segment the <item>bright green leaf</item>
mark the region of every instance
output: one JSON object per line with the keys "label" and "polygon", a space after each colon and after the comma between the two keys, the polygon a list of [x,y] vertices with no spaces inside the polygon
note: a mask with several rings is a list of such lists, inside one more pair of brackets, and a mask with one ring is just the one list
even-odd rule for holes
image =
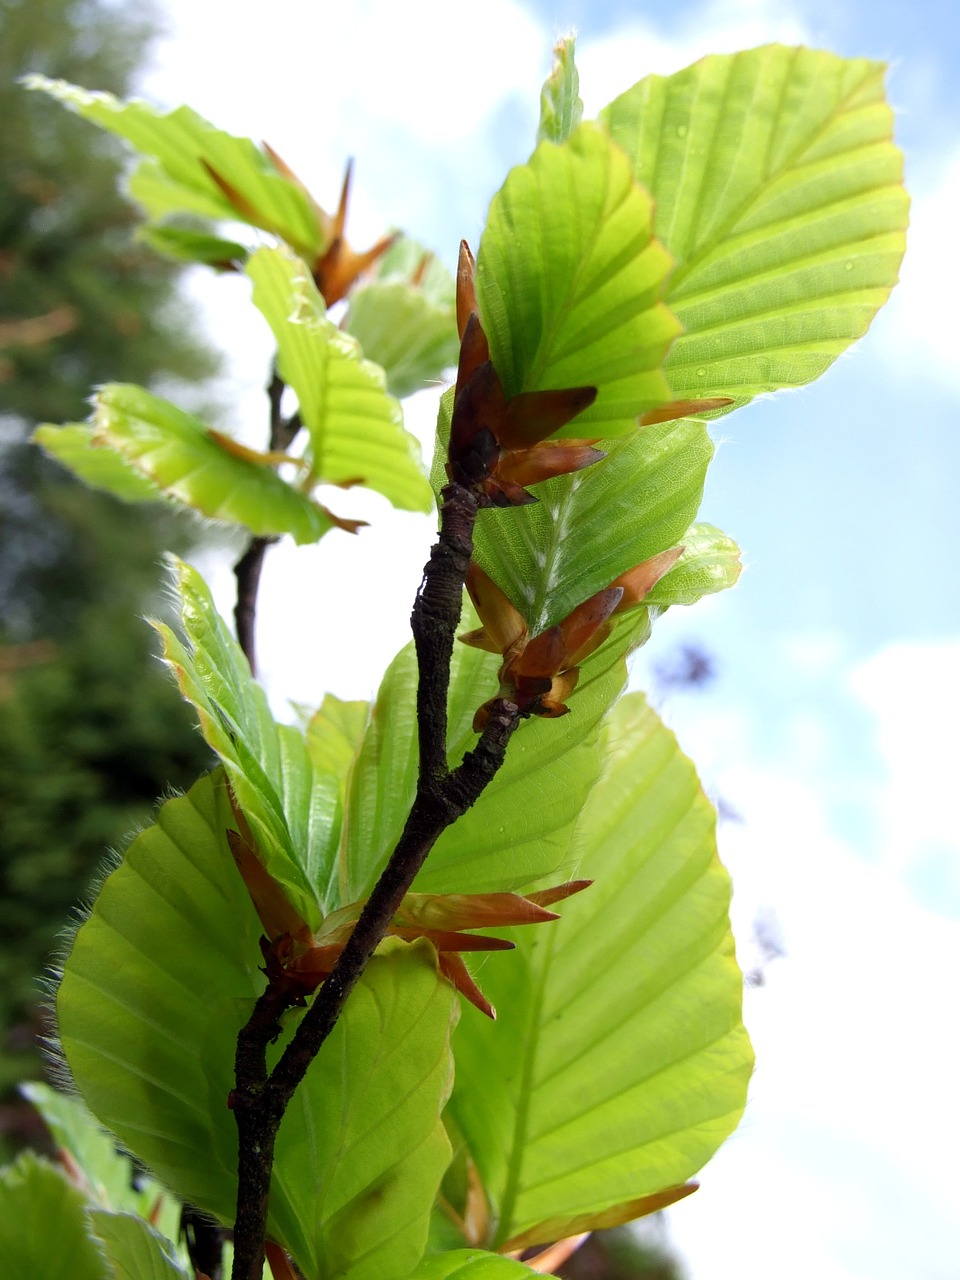
{"label": "bright green leaf", "polygon": [[236,241],[229,240],[204,232],[166,225],[148,224],[139,231],[139,238],[157,251],[179,261],[209,265],[222,269],[231,269],[233,265],[244,262],[249,251],[248,247]]}
{"label": "bright green leaf", "polygon": [[15,1163],[0,1171],[0,1275],[17,1280],[108,1280],[104,1262],[87,1232],[86,1200],[82,1193],[69,1181],[61,1170],[29,1152],[24,1152]]}
{"label": "bright green leaf", "polygon": [[908,198],[902,186],[902,156],[892,142],[892,114],[883,94],[884,64],[805,49],[773,45],[733,55],[711,56],[670,77],[648,76],[604,110],[601,121],[629,158],[635,178],[649,188],[656,205],[656,234],[678,262],[665,296],[686,329],[667,358],[667,374],[676,396],[731,395],[743,402],[762,392],[805,383],[819,376],[850,343],[862,335],[894,285],[904,248]]}
{"label": "bright green leaf", "polygon": [[434,306],[444,310],[455,305],[455,282],[454,277],[435,253],[410,236],[400,233],[373,266],[373,278],[382,281],[401,279],[416,286]]}
{"label": "bright green leaf", "polygon": [[349,1000],[347,1024],[336,1042],[325,1045],[311,1069],[311,1087],[326,1104],[313,1123],[297,1131],[287,1125],[284,1159],[310,1169],[312,1175],[288,1186],[293,1210],[311,1242],[311,1274],[321,1278],[348,1277],[352,1280],[405,1280],[423,1253],[435,1197],[450,1157],[450,1147],[439,1116],[453,1081],[449,1037],[457,1014],[454,990],[437,975],[435,952],[428,942],[409,944],[388,941],[366,971],[363,983]]}
{"label": "bright green leaf", "polygon": [[131,1160],[117,1151],[114,1139],[105,1132],[79,1098],[66,1096],[39,1082],[30,1082],[21,1086],[21,1092],[40,1113],[59,1147],[69,1152],[85,1176],[93,1199],[109,1210],[133,1212],[144,1218],[150,1217],[163,1232],[173,1239],[178,1231],[180,1206],[159,1184],[141,1174],[135,1180]]}
{"label": "bright green leaf", "polygon": [[409,1280],[516,1280],[536,1273],[518,1261],[477,1249],[461,1249],[428,1257],[422,1261]]}
{"label": "bright green leaf", "polygon": [[[441,835],[413,886],[424,893],[485,892],[522,888],[555,871],[567,860],[574,823],[599,769],[598,724],[625,684],[624,654],[648,634],[646,609],[627,615],[611,640],[583,664],[580,682],[570,701],[570,715],[554,720],[532,718],[521,725],[511,741],[503,766],[472,808]],[[416,698],[417,668],[412,644],[400,652],[384,676],[350,781],[339,876],[344,903],[368,894],[398,839],[415,794],[417,765]],[[458,643],[453,655],[449,701],[448,757],[452,766],[478,741],[471,724],[477,708],[497,692],[498,657]],[[477,624],[468,610],[462,622],[463,631]]]}
{"label": "bright green leaf", "polygon": [[298,543],[316,542],[334,526],[328,512],[284,481],[272,468],[235,453],[217,441],[200,420],[138,386],[112,383],[99,390],[94,403],[92,440],[111,447],[164,493],[211,518],[241,524],[260,535],[291,533]]}
{"label": "bright green leaf", "polygon": [[154,483],[125,461],[122,455],[106,445],[94,441],[94,428],[87,424],[66,424],[62,426],[43,424],[34,431],[31,439],[90,486],[104,490],[125,501],[132,502],[155,501],[164,496]]}
{"label": "bright green leaf", "polygon": [[538,143],[545,142],[563,143],[582,121],[583,103],[579,96],[579,77],[574,59],[575,37],[568,36],[559,40],[554,49],[554,64],[550,75],[544,84],[541,94],[540,119],[537,136]]}
{"label": "bright green leaf", "polygon": [[674,567],[654,587],[645,598],[646,605],[664,608],[673,605],[690,605],[703,597],[731,587],[737,582],[742,567],[739,548],[735,542],[720,530],[706,523],[694,523],[681,538],[685,550]]}
{"label": "bright green leaf", "polygon": [[[223,836],[230,814],[222,781],[214,775],[160,808],[156,823],[135,839],[118,868],[108,878],[66,961],[56,1004],[62,1047],[73,1077],[95,1115],[184,1199],[232,1222],[236,1184],[236,1130],[226,1099],[232,1086],[236,1036],[263,985],[258,940],[261,928]],[[294,1097],[278,1137],[268,1232],[293,1254],[309,1280],[406,1280],[426,1241],[429,1214],[450,1152],[438,1118],[450,1084],[449,1036],[456,1009],[454,990],[438,976],[431,944],[391,941],[374,957],[337,1026]]]}
{"label": "bright green leaf", "polygon": [[578,604],[609,585],[624,571],[679,543],[697,514],[713,447],[702,421],[684,419],[642,428],[623,440],[604,442],[608,457],[588,469],[532,487],[539,503],[514,510],[490,510],[480,513],[475,540],[475,559],[515,603],[536,633],[564,619]]}
{"label": "bright green leaf", "polygon": [[[738,549],[733,541],[708,525],[690,524],[698,510],[713,446],[702,423],[689,418],[643,427],[625,440],[606,442],[608,457],[584,471],[530,487],[539,503],[509,510],[488,509],[480,511],[474,539],[474,558],[516,604],[535,633],[562,620],[584,600],[645,559],[682,542],[686,548],[679,562],[646,599],[650,605],[690,604],[704,595],[734,584],[739,572]],[[450,428],[452,392],[441,397],[431,482],[438,495],[446,480],[444,465]]]}
{"label": "bright green leaf", "polygon": [[365,701],[344,701],[327,692],[319,709],[310,717],[305,730],[308,750],[315,767],[320,771],[345,779],[363,736],[369,713],[369,704]]}
{"label": "bright green leaf", "polygon": [[402,280],[388,279],[359,286],[351,293],[349,307],[343,323],[344,329],[358,340],[366,356],[384,369],[390,394],[403,398],[440,379],[445,370],[457,365],[459,351],[454,306],[437,307],[420,288]]}
{"label": "bright green leaf", "polygon": [[516,951],[487,957],[482,983],[501,1013],[496,1025],[465,1017],[456,1037],[457,1081],[451,1105],[455,1122],[466,1139],[493,1206],[497,1245],[548,1220],[590,1214],[683,1183],[707,1161],[740,1119],[752,1063],[750,1045],[741,1021],[742,977],[736,963],[728,916],[729,880],[716,855],[714,812],[674,738],[638,694],[621,701],[604,729],[604,769],[584,808],[575,836],[579,875],[595,880],[590,890],[561,906],[561,920],[536,930],[515,930]]}
{"label": "bright green leaf", "polygon": [[164,658],[170,666],[185,698],[196,708],[205,739],[221,758],[238,802],[255,835],[265,864],[274,878],[282,884],[303,918],[316,929],[328,907],[327,895],[340,827],[340,778],[315,768],[301,730],[274,721],[264,691],[251,676],[248,661],[215,607],[208,587],[194,567],[171,557],[180,601],[183,642],[167,625],[154,624],[164,641]]}
{"label": "bright green leaf", "polygon": [[309,434],[310,477],[313,482],[362,483],[387,497],[394,505],[406,510],[429,511],[433,505],[430,489],[420,465],[417,441],[402,427],[402,411],[397,401],[385,391],[383,371],[365,359],[356,341],[327,318],[324,303],[303,263],[282,249],[261,249],[250,258],[246,268],[254,284],[253,299],[272,329],[278,345],[280,373],[297,394],[301,416]]}
{"label": "bright green leaf", "polygon": [[633,180],[628,160],[597,127],[583,123],[562,146],[542,142],[527,164],[514,168],[492,202],[478,255],[476,287],[480,312],[494,363],[508,396],[534,390],[591,385],[599,388],[596,402],[557,434],[571,438],[615,436],[634,431],[637,415],[672,398],[661,364],[680,326],[661,300],[671,265],[670,257],[652,234],[653,206],[648,194]]}
{"label": "bright green leaf", "polygon": [[142,1219],[128,1214],[115,1214],[94,1210],[89,1215],[93,1230],[107,1260],[112,1280],[188,1280],[192,1280],[193,1272],[189,1273],[178,1264],[169,1241]]}
{"label": "bright green leaf", "polygon": [[[282,175],[267,156],[250,139],[235,137],[217,129],[185,105],[165,114],[140,101],[121,102],[108,93],[94,93],[68,83],[33,74],[23,81],[30,88],[44,91],[88,119],[125,139],[146,156],[153,158],[152,171],[175,197],[163,212],[194,213],[213,218],[244,221],[274,233],[312,260],[322,246],[322,229],[310,198],[299,186]],[[229,200],[208,170],[212,169],[239,194],[246,207],[242,210]],[[156,216],[158,209],[154,205],[149,211]]]}

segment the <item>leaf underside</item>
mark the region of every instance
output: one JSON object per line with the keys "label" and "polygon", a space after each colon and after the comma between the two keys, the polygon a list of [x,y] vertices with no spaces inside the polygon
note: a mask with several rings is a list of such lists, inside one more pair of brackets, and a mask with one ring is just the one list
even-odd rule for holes
{"label": "leaf underside", "polygon": [[357,342],[327,318],[325,305],[305,265],[286,250],[262,248],[250,257],[246,269],[253,283],[253,301],[269,324],[278,345],[278,362],[281,375],[297,396],[300,412],[309,440],[309,474],[314,482],[363,484],[381,494],[402,510],[429,511],[432,504],[429,485],[421,469],[417,441],[403,429],[401,405],[385,390],[383,370],[364,358]]}
{"label": "leaf underside", "polygon": [[[260,926],[222,834],[230,814],[221,780],[198,781],[188,795],[167,802],[107,880],[66,961],[56,1004],[63,1054],[93,1114],[182,1197],[231,1222],[236,1195],[236,1130],[225,1101],[232,1086],[236,1036],[262,986],[258,941]],[[291,1252],[309,1280],[348,1277],[352,1280],[405,1280],[423,1251],[432,1204],[450,1151],[438,1117],[450,1087],[449,1035],[456,1012],[456,994],[438,975],[431,944],[393,942],[378,951],[327,1044],[296,1094],[278,1136],[268,1233]]]}
{"label": "leaf underside", "polygon": [[909,200],[902,186],[902,155],[892,142],[893,115],[883,95],[884,64],[806,49],[772,45],[737,54],[709,56],[673,76],[648,76],[602,111],[600,121],[628,157],[634,177],[651,192],[656,206],[655,232],[677,262],[665,298],[685,329],[666,358],[666,372],[675,396],[731,395],[741,404],[761,393],[811,382],[863,333],[895,283],[904,248]]}
{"label": "leaf underside", "polygon": [[508,397],[535,390],[591,386],[599,388],[595,402],[557,434],[566,437],[612,437],[633,431],[637,415],[672,398],[660,366],[680,326],[661,301],[671,262],[652,231],[653,207],[648,195],[632,178],[628,160],[595,125],[582,124],[562,146],[542,142],[528,163],[513,169],[492,202],[477,257],[476,280],[477,299],[492,358]]}
{"label": "leaf underside", "polygon": [[450,1108],[480,1173],[497,1222],[495,1246],[524,1233],[527,1244],[550,1238],[550,1220],[579,1218],[683,1183],[701,1167],[736,1125],[743,1108],[753,1058],[741,1018],[741,984],[728,917],[729,879],[716,857],[714,812],[676,741],[638,694],[622,700],[605,726],[604,771],[586,803],[574,837],[578,875],[595,880],[589,891],[564,905],[560,920],[541,931],[515,931],[516,951],[487,958],[482,983],[501,1013],[496,1026],[465,1017],[455,1038],[457,1080]]}

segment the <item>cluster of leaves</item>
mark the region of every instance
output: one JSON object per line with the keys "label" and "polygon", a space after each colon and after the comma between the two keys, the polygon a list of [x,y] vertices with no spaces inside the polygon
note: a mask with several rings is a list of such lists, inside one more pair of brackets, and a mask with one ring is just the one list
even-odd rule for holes
{"label": "cluster of leaves", "polygon": [[[267,1235],[309,1280],[504,1279],[529,1270],[506,1255],[652,1212],[690,1192],[694,1175],[738,1122],[752,1065],[712,809],[674,739],[638,694],[621,699],[627,657],[662,610],[733,584],[740,568],[734,543],[696,518],[711,447],[701,414],[816,376],[866,325],[894,282],[907,210],[879,65],[773,46],[642,81],[590,123],[582,122],[570,44],[562,45],[544,96],[539,145],[495,196],[474,265],[465,251],[456,285],[406,240],[355,255],[343,239],[344,202],[328,216],[273,152],[218,132],[185,108],[167,115],[49,81],[34,84],[132,142],[146,156],[130,181],[154,243],[201,261],[244,269],[277,343],[279,376],[297,395],[300,448],[256,454],[137,387],[101,390],[90,423],[43,429],[40,441],[89,480],[133,500],[172,500],[261,534],[315,541],[340,521],[314,499],[317,483],[366,483],[406,510],[433,505],[394,398],[459,358],[458,381],[441,403],[433,487],[468,485],[480,507],[468,588],[479,615],[451,660],[446,749],[453,766],[473,744],[495,690],[522,718],[502,765],[471,810],[442,833],[291,1104],[277,1138]],[[278,724],[199,574],[175,561],[180,633],[160,625],[166,659],[221,766],[166,804],[106,880],[65,964],[56,1002],[63,1056],[91,1112],[176,1195],[231,1223],[237,1190],[237,1136],[229,1110],[235,1044],[267,976],[302,1004],[323,977],[397,842],[417,793],[417,660],[411,645],[389,666],[373,706],[327,700],[303,728]],[[281,241],[252,251],[220,233],[227,222]],[[583,884],[556,884],[574,872],[595,882],[552,919],[547,907]],[[460,1012],[455,986],[501,1019]],[[188,236],[169,216],[187,211],[210,222]],[[490,951],[478,976],[458,957],[471,949]],[[291,1008],[273,1062],[305,1015]],[[395,342],[399,316],[423,341]],[[346,298],[339,324],[327,309]]]}

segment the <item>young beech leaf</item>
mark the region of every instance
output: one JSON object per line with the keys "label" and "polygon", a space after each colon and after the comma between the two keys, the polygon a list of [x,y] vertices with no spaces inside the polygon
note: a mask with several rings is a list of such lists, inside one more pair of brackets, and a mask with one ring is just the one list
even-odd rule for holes
{"label": "young beech leaf", "polygon": [[[66,960],[56,1002],[62,1050],[75,1082],[95,1116],[179,1196],[231,1223],[236,1197],[236,1127],[228,1106],[237,1036],[263,986],[260,925],[224,837],[233,819],[221,773],[199,781],[187,795],[165,802],[155,823],[139,835],[105,883]],[[437,971],[436,952],[429,943],[390,940],[378,949],[325,1047],[295,1095],[278,1135],[267,1234],[291,1253],[307,1280],[338,1276],[355,1280],[406,1280],[424,1251],[430,1212],[451,1152],[439,1117],[451,1084],[450,1033],[458,1012],[455,992]],[[296,1012],[287,1020],[281,1042],[269,1051],[272,1065],[298,1019]]]}
{"label": "young beech leaf", "polygon": [[95,1209],[89,1216],[92,1232],[109,1264],[111,1280],[189,1280],[193,1280],[195,1272],[186,1270],[176,1259],[174,1244],[142,1219],[128,1214],[114,1214]]}
{"label": "young beech leaf", "polygon": [[94,428],[88,424],[65,424],[59,427],[52,424],[43,424],[35,429],[32,440],[89,486],[103,490],[126,502],[147,502],[159,500],[164,496],[159,488],[124,459],[123,455],[105,444],[94,440]]}
{"label": "young beech leaf", "polygon": [[739,405],[762,392],[803,384],[819,376],[848,345],[862,335],[894,285],[904,249],[909,200],[902,186],[902,155],[892,142],[893,115],[883,96],[884,64],[807,49],[772,45],[736,54],[709,56],[673,76],[647,76],[603,110],[600,121],[628,158],[634,178],[649,189],[655,205],[655,231],[676,262],[665,298],[685,328],[666,360],[666,372],[675,395],[732,395]]}
{"label": "young beech leaf", "polygon": [[575,38],[571,35],[560,39],[554,47],[554,62],[552,70],[541,91],[540,120],[537,135],[538,144],[545,141],[563,143],[582,121],[583,103],[579,96],[579,77],[574,58]]}
{"label": "young beech leaf", "polygon": [[232,441],[209,429],[198,419],[140,387],[127,384],[108,384],[99,390],[94,400],[91,442],[116,452],[161,493],[211,518],[244,525],[259,535],[291,533],[298,543],[316,542],[338,522],[326,509],[290,485],[261,459],[255,460],[250,451],[235,448]]}
{"label": "young beech leaf", "polygon": [[570,902],[549,930],[511,932],[517,952],[486,957],[482,979],[501,1013],[496,1027],[465,1017],[456,1036],[457,1077],[451,1113],[481,1177],[495,1225],[493,1247],[547,1242],[566,1230],[583,1231],[659,1206],[647,1196],[674,1198],[735,1127],[743,1107],[753,1059],[741,1018],[742,976],[737,966],[728,916],[729,878],[717,859],[714,812],[674,738],[638,694],[621,700],[605,724],[603,773],[582,808],[573,841],[580,873],[596,878],[588,893]]}
{"label": "young beech leaf", "polygon": [[424,1258],[409,1280],[522,1280],[536,1274],[528,1267],[517,1261],[477,1249],[462,1249],[445,1252]]}
{"label": "young beech leaf", "polygon": [[559,434],[567,436],[611,437],[634,432],[638,415],[672,399],[662,368],[665,354],[681,327],[662,301],[672,259],[653,235],[653,205],[648,195],[633,179],[628,159],[595,125],[581,124],[562,145],[542,142],[528,163],[513,169],[492,202],[477,259],[477,298],[494,365],[508,399],[523,393],[582,386],[598,387],[596,401]]}
{"label": "young beech leaf", "polygon": [[284,889],[299,915],[315,928],[331,905],[329,898],[335,851],[340,832],[342,779],[339,774],[315,767],[302,732],[294,726],[278,724],[271,714],[264,691],[251,676],[247,659],[216,609],[208,587],[194,567],[171,557],[180,605],[182,640],[166,624],[154,624],[163,641],[163,654],[185,698],[195,707],[205,740],[221,758],[239,807],[250,825],[267,871]]}
{"label": "young beech leaf", "polygon": [[27,1151],[0,1172],[0,1276],[28,1280],[41,1277],[45,1280],[114,1280],[89,1234],[86,1197],[61,1169]]}
{"label": "young beech leaf", "polygon": [[250,139],[235,137],[217,129],[187,106],[163,114],[142,101],[123,102],[108,93],[92,92],[64,82],[33,74],[24,80],[27,87],[47,93],[87,119],[123,137],[146,157],[147,182],[132,181],[131,192],[146,205],[151,216],[160,218],[172,213],[191,213],[219,220],[244,221],[273,233],[312,259],[323,245],[323,230],[312,200],[295,181],[291,181]]}
{"label": "young beech leaf", "polygon": [[246,270],[254,284],[253,300],[271,328],[278,344],[280,373],[297,395],[300,413],[308,435],[308,473],[302,484],[360,482],[384,495],[395,506],[405,510],[428,511],[432,505],[430,486],[420,466],[419,449],[415,439],[403,429],[401,405],[385,391],[383,371],[364,358],[358,344],[327,317],[325,305],[304,263],[284,250],[262,248],[250,257]]}

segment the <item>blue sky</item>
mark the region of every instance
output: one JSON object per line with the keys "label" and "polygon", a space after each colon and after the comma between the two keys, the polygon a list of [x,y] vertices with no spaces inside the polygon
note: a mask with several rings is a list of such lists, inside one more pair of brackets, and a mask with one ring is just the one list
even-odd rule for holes
{"label": "blue sky", "polygon": [[[718,676],[706,692],[673,696],[662,707],[709,786],[743,815],[722,830],[722,852],[736,879],[734,914],[746,962],[756,911],[774,912],[788,952],[746,1004],[760,1059],[746,1122],[704,1176],[702,1191],[669,1216],[693,1280],[946,1280],[954,1275],[960,1204],[954,1165],[960,1127],[955,1095],[955,975],[960,954],[960,845],[955,801],[960,711],[960,613],[955,485],[960,474],[957,211],[960,206],[960,6],[947,0],[863,3],[846,0],[724,0],[664,5],[620,2],[553,3],[489,0],[483,5],[277,0],[266,23],[229,23],[213,0],[167,0],[172,28],[142,91],[168,106],[185,99],[223,128],[268,139],[330,204],[347,154],[356,156],[354,238],[362,245],[395,221],[429,244],[452,266],[459,237],[478,242],[486,205],[510,165],[528,156],[553,38],[576,25],[582,88],[589,115],[648,71],[674,71],[708,51],[730,51],[776,39],[886,60],[915,213],[903,281],[868,336],[812,387],[761,401],[724,420],[701,514],[739,540],[748,567],[737,590],[664,618],[635,672],[640,684],[679,643],[696,642],[713,654]],[[388,512],[373,499],[373,527],[353,542],[274,551],[263,583],[263,664],[273,703],[318,700],[324,689],[366,697],[405,636],[409,606],[430,539],[429,523]],[[253,441],[261,438],[268,337],[244,311],[244,282],[196,277],[191,286],[234,359],[219,391]],[[429,440],[437,397],[426,392],[408,406],[410,425]],[[378,587],[345,618],[341,607],[367,573]],[[209,567],[229,608],[230,574],[224,561]]]}

